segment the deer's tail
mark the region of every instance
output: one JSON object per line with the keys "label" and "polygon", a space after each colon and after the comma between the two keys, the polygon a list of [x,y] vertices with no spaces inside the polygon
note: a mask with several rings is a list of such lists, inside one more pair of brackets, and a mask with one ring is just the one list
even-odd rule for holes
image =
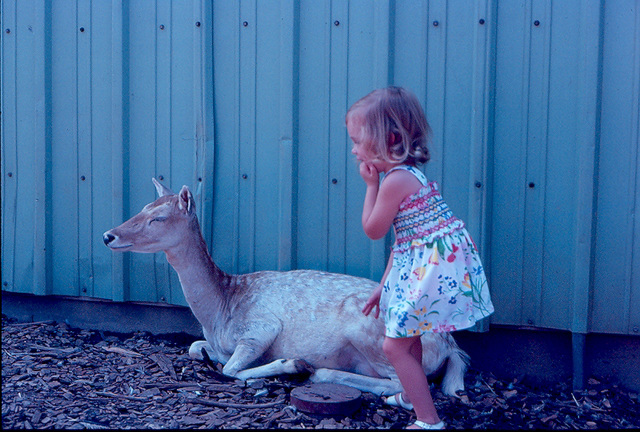
{"label": "deer's tail", "polygon": [[442,383],[442,390],[444,394],[455,396],[457,391],[464,390],[464,376],[470,361],[468,354],[460,348],[452,337],[449,335],[448,341],[451,349],[447,363],[444,377]]}

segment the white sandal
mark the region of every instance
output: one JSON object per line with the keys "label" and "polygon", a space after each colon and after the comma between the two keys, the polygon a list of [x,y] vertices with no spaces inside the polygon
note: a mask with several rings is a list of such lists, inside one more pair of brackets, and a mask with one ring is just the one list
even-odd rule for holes
{"label": "white sandal", "polygon": [[405,402],[403,398],[402,397],[402,393],[399,393],[386,398],[385,398],[384,402],[388,405],[401,407],[407,410],[413,410],[413,406],[411,403]]}
{"label": "white sandal", "polygon": [[431,424],[418,420],[416,420],[412,425],[418,426],[420,429],[435,430],[445,429],[445,425],[443,421],[439,421],[441,422],[435,424]]}

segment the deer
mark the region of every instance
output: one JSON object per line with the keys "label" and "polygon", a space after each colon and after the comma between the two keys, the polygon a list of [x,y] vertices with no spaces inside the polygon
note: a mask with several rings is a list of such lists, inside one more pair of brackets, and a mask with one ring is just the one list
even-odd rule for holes
{"label": "deer", "polygon": [[[384,324],[382,319],[364,316],[361,310],[377,283],[366,278],[318,270],[262,271],[235,275],[224,272],[213,261],[201,232],[192,192],[184,185],[177,195],[153,178],[153,182],[159,197],[127,221],[103,234],[103,241],[113,252],[165,253],[167,261],[177,273],[187,303],[202,328],[204,339],[192,342],[188,355],[195,361],[209,360],[222,364],[222,375],[243,381],[287,374],[309,373],[310,382],[341,384],[380,396],[395,394],[403,390],[399,380],[383,351]],[[449,333],[428,333],[421,336],[423,369],[428,376],[443,370],[442,393],[457,397],[456,392],[464,389],[464,376],[470,359]]]}

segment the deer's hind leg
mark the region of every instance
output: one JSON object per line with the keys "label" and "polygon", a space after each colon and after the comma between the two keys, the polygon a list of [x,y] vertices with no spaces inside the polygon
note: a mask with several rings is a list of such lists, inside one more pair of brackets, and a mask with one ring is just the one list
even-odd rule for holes
{"label": "deer's hind leg", "polygon": [[402,386],[398,379],[372,377],[353,373],[334,369],[321,368],[316,370],[314,374],[309,379],[315,383],[327,383],[340,384],[355,388],[362,391],[372,393],[378,395],[393,395],[402,391]]}
{"label": "deer's hind leg", "polygon": [[313,368],[305,361],[297,359],[277,359],[267,364],[251,367],[250,366],[260,361],[264,354],[268,349],[272,341],[262,339],[248,338],[238,342],[233,354],[223,368],[223,374],[243,380],[273,376],[283,374],[292,374],[304,372],[304,371],[313,372]]}

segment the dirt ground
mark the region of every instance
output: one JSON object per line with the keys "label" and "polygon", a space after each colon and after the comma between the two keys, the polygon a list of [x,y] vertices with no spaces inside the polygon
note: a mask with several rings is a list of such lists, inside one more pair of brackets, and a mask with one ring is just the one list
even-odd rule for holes
{"label": "dirt ground", "polygon": [[[362,429],[403,428],[414,420],[413,413],[384,405],[381,398],[367,393],[362,394],[362,406],[350,416],[324,416],[305,413],[296,409],[290,402],[290,391],[305,383],[306,376],[282,376],[245,382],[230,380],[219,373],[221,366],[190,360],[187,351],[192,339],[185,336],[156,337],[144,332],[124,335],[69,328],[65,323],[18,323],[2,316],[2,429],[155,429],[165,428],[196,429],[291,429],[295,428]],[[640,406],[638,394],[591,378],[585,390],[572,392],[570,382],[560,383],[552,387],[536,388],[524,385],[516,380],[506,381],[470,368],[466,376],[466,389],[458,398],[443,396],[436,382],[431,389],[439,413],[449,429],[603,429],[640,428]]]}

